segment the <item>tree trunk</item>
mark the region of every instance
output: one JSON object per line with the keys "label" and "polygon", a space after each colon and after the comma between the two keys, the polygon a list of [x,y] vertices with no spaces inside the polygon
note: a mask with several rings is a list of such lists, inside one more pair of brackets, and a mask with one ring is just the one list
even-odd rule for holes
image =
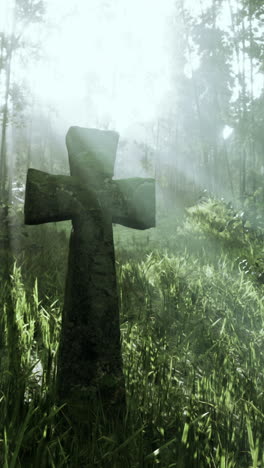
{"label": "tree trunk", "polygon": [[242,157],[241,162],[241,189],[240,191],[242,203],[244,203],[245,198],[246,194],[246,177],[247,157],[247,153],[245,145],[245,138],[244,134],[246,127],[247,116],[246,99],[246,78],[245,59],[246,55],[245,32],[245,24],[243,18],[242,25],[242,30],[243,34],[242,35],[242,126],[243,132],[241,136],[242,138],[241,144],[242,142],[243,148],[241,154]]}
{"label": "tree trunk", "polygon": [[254,195],[257,188],[256,185],[256,176],[257,166],[255,146],[253,134],[253,130],[255,126],[255,122],[253,109],[254,95],[254,76],[253,53],[253,41],[252,18],[252,0],[249,0],[249,12],[250,46],[250,99],[251,111],[250,116],[251,114],[250,137],[250,152],[252,164],[252,190]]}
{"label": "tree trunk", "polygon": [[6,137],[8,121],[8,101],[10,89],[11,70],[12,50],[12,45],[10,45],[10,48],[7,61],[6,72],[5,95],[4,99],[3,114],[2,126],[1,135],[0,161],[0,189],[1,199],[5,201],[7,192],[7,160],[6,141]]}
{"label": "tree trunk", "polygon": [[[13,18],[13,22],[12,29],[10,37],[10,41],[6,48],[6,56],[7,54],[5,69],[5,87],[3,109],[1,136],[0,159],[0,198],[4,203],[8,203],[8,195],[9,191],[8,182],[11,184],[12,180],[8,181],[7,155],[6,138],[8,122],[8,101],[10,93],[12,60],[13,56],[15,35],[16,19],[16,13],[17,5],[15,0]],[[1,46],[3,48],[3,40]]]}

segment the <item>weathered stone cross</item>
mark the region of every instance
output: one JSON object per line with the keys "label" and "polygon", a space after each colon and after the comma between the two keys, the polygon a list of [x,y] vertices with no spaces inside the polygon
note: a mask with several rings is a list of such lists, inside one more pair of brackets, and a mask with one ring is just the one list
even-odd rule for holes
{"label": "weathered stone cross", "polygon": [[121,353],[118,303],[112,223],[116,223],[138,229],[147,229],[155,226],[155,179],[134,178],[117,180],[112,180],[119,135],[115,132],[75,127],[71,127],[66,137],[71,176],[53,175],[33,169],[28,170],[25,201],[25,224],[36,224],[66,220],[72,220],[72,225],[61,336],[58,360],[57,386],[59,399],[69,401],[83,400],[99,393],[102,398],[114,403],[124,400],[125,392]]}

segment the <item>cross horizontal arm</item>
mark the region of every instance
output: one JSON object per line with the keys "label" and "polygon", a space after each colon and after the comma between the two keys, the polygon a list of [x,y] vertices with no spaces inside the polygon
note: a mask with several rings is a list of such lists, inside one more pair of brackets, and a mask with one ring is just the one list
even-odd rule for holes
{"label": "cross horizontal arm", "polygon": [[72,219],[83,207],[82,200],[87,202],[90,198],[89,205],[90,210],[95,209],[96,205],[96,200],[91,196],[90,192],[81,185],[79,180],[71,176],[53,175],[34,169],[29,169],[28,172],[26,186],[25,204],[24,211],[26,224],[39,224],[49,222],[54,222]]}
{"label": "cross horizontal arm", "polygon": [[112,201],[112,211],[113,215],[112,217],[113,223],[121,224],[128,227],[143,230],[156,226],[155,215],[155,180],[151,178],[130,178],[128,179],[113,180]]}

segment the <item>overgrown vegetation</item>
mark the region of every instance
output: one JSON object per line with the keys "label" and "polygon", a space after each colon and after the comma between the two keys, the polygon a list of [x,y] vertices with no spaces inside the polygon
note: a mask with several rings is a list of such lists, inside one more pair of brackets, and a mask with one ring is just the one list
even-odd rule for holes
{"label": "overgrown vegetation", "polygon": [[[132,93],[141,81],[143,93],[152,96],[152,90],[159,88],[158,73],[147,70],[132,65],[145,62],[137,26],[145,27],[149,54],[159,63],[155,34],[149,27],[153,17],[149,2],[127,2],[124,8],[117,2],[78,2],[90,5],[89,9],[79,9],[96,28],[80,28],[84,45],[90,43],[96,54],[87,55],[90,60],[75,59],[81,49],[78,34],[70,26],[71,48],[66,40],[64,54],[74,71],[82,67],[85,94],[72,104],[72,90],[67,89],[56,104],[41,104],[48,91],[31,73],[33,63],[39,63],[58,77],[72,77],[56,64],[62,64],[64,29],[75,8],[65,2],[63,14],[44,0],[13,0],[1,8],[0,35],[0,464],[3,468],[89,467],[149,468],[158,465],[165,468],[255,468],[264,466],[263,326],[264,269],[263,108],[264,6],[261,0],[224,0],[200,1],[176,0],[164,31],[168,68],[161,71],[169,85],[153,118],[141,116],[131,104],[143,98]],[[115,226],[116,261],[120,302],[123,356],[127,390],[127,413],[123,421],[110,425],[105,422],[101,407],[87,409],[95,423],[82,428],[70,421],[65,407],[58,407],[55,397],[56,360],[59,338],[70,224],[24,227],[22,211],[26,173],[30,166],[53,173],[67,174],[68,161],[60,128],[70,118],[73,126],[81,120],[97,127],[110,128],[122,112],[122,96],[129,97],[128,89],[133,100],[125,99],[124,115],[134,114],[130,136],[122,135],[116,166],[116,177],[155,175],[157,190],[157,212],[167,213],[167,218],[160,218],[156,229],[142,233]],[[57,54],[44,58],[45,45],[53,27],[58,31],[54,38],[54,50],[59,47]],[[178,216],[188,206],[186,217],[179,222]],[[220,199],[223,195],[240,209]],[[113,67],[112,73],[108,60],[108,46]],[[142,19],[135,27],[131,17]],[[96,66],[106,62],[107,71]],[[52,26],[48,18],[55,14]],[[108,117],[112,101],[113,115]],[[203,198],[209,191],[213,198]]]}
{"label": "overgrown vegetation", "polygon": [[[93,408],[95,424],[87,426],[85,432],[70,422],[64,407],[57,407],[54,395],[54,385],[63,289],[50,287],[49,275],[54,274],[57,257],[50,254],[46,276],[42,278],[41,251],[33,256],[26,250],[19,256],[21,264],[14,265],[10,283],[1,286],[2,309],[0,327],[1,364],[0,401],[0,464],[6,468],[15,467],[150,467],[159,465],[165,468],[174,467],[255,467],[264,466],[264,399],[263,395],[264,377],[264,317],[262,269],[263,260],[262,231],[255,232],[246,217],[224,202],[209,199],[188,210],[187,216],[178,229],[167,231],[161,226],[150,234],[116,230],[117,269],[121,307],[121,323],[124,369],[127,389],[127,412],[124,421],[112,425],[104,424],[100,406]],[[67,249],[67,238],[52,228],[42,235],[43,250],[48,252],[50,236]],[[25,280],[27,273],[24,266],[30,265],[38,280],[34,283]],[[63,272],[56,271],[61,277],[57,284],[63,284]],[[38,281],[41,281],[42,295],[38,291]],[[26,242],[30,244],[30,231]]]}

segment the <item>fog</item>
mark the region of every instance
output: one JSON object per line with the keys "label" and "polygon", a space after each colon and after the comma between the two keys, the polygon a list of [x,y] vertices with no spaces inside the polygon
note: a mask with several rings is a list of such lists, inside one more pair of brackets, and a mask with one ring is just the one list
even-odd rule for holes
{"label": "fog", "polygon": [[61,1],[55,0],[47,4],[47,20],[49,27],[41,26],[41,31],[32,32],[32,41],[35,36],[41,40],[40,46],[43,59],[29,68],[30,85],[36,99],[44,108],[50,106],[55,107],[58,112],[58,121],[55,126],[64,131],[69,125],[92,126],[117,129],[122,134],[135,124],[147,122],[157,117],[162,98],[167,92],[169,85],[168,45],[165,40],[168,33],[168,21],[172,8],[172,1],[157,2],[143,1],[126,2],[118,1],[114,2],[82,1],[75,2],[63,1],[63,12]]}
{"label": "fog", "polygon": [[[68,164],[64,138],[69,127],[73,125],[119,131],[120,137],[115,173],[117,177],[135,175],[155,175],[158,183],[172,200],[177,203],[173,192],[194,191],[197,197],[204,189],[229,199],[237,198],[242,189],[239,173],[230,177],[230,168],[240,159],[240,173],[243,169],[242,155],[238,157],[244,146],[241,130],[241,119],[251,104],[257,105],[263,91],[263,78],[259,53],[253,49],[261,40],[261,22],[258,16],[240,18],[240,1],[223,1],[218,7],[213,1],[133,1],[71,1],[49,0],[29,3],[25,0],[1,0],[0,28],[3,32],[2,40],[1,97],[3,107],[6,111],[3,140],[7,139],[6,158],[10,174],[14,171],[16,165],[20,166],[20,175],[14,176],[23,184],[27,164],[35,164],[39,168],[68,173]],[[244,30],[250,31],[245,42],[239,35]],[[15,39],[5,46],[4,36]],[[248,142],[246,152],[253,151]]]}
{"label": "fog", "polygon": [[264,467],[264,352],[264,178],[264,1],[247,0],[0,0],[0,467],[154,467]]}

